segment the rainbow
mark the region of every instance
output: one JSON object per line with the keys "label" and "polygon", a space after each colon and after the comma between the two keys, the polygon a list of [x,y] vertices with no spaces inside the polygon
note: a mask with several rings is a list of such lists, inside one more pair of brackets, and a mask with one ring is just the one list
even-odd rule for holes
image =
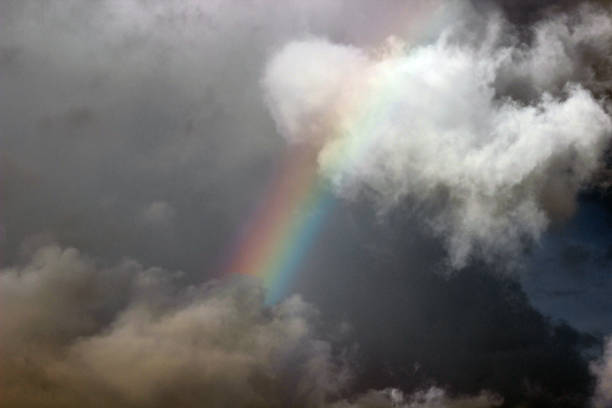
{"label": "rainbow", "polygon": [[[388,113],[396,98],[393,76],[388,77],[383,74],[377,77],[377,85],[358,92],[356,97],[348,101],[340,101],[336,109],[338,121],[332,128],[339,143],[326,153],[323,176],[319,164],[319,147],[306,143],[289,146],[284,162],[280,165],[263,201],[254,212],[232,249],[224,273],[255,276],[261,280],[266,290],[266,303],[270,305],[277,303],[286,295],[295,276],[335,205],[336,199],[329,184],[343,171],[359,163],[376,141],[372,139],[373,129],[379,122],[380,116]],[[363,78],[366,83],[371,78]]]}
{"label": "rainbow", "polygon": [[252,217],[238,241],[231,257],[231,262],[226,273],[251,275],[261,279],[266,290],[266,304],[274,304],[282,298],[290,285],[291,281],[334,205],[335,199],[317,169],[316,150],[306,146],[295,146],[290,149],[274,180],[269,188],[269,192]]}
{"label": "rainbow", "polygon": [[390,101],[391,94],[382,94],[377,98],[361,103],[359,119],[352,122],[344,131],[350,133],[349,142],[343,144],[333,152],[331,162],[326,164],[325,175],[321,174],[318,160],[319,150],[314,146],[306,144],[290,146],[283,163],[279,167],[264,199],[252,216],[234,247],[226,273],[255,276],[261,279],[266,290],[266,304],[273,304],[281,300],[288,290],[295,275],[325,222],[335,206],[336,200],[328,181],[338,172],[351,166],[362,157],[375,141],[367,137]]}

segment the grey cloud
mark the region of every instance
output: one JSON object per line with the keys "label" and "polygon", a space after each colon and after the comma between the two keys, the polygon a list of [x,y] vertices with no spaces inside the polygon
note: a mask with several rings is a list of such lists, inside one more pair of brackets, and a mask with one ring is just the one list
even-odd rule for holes
{"label": "grey cloud", "polygon": [[133,261],[126,261],[112,268],[104,269],[74,249],[45,246],[36,251],[27,264],[0,270],[2,367],[2,406],[138,406],[149,407],[173,405],[196,406],[319,406],[342,390],[351,376],[347,366],[334,355],[330,343],[315,336],[316,310],[298,297],[293,297],[271,309],[264,307],[262,290],[252,282],[210,283],[197,287],[180,287],[180,276],[157,268],[146,269]]}
{"label": "grey cloud", "polygon": [[593,404],[597,408],[604,408],[610,406],[612,403],[612,339],[608,339],[608,340],[604,347],[604,353],[600,361],[592,364],[591,368],[597,378],[597,384]]}
{"label": "grey cloud", "polygon": [[596,198],[583,195],[580,200],[577,215],[561,228],[557,227],[545,234],[537,250],[532,251],[527,258],[527,267],[522,271],[521,281],[533,304],[544,313],[556,318],[563,318],[576,328],[601,336],[612,330],[612,322],[609,317],[612,312],[612,300],[609,295],[612,288],[612,277],[610,273],[609,244],[611,237],[612,220],[603,202]]}
{"label": "grey cloud", "polygon": [[[8,161],[37,182],[26,184],[5,180],[11,191],[3,204],[2,223],[7,235],[1,247],[7,261],[14,260],[23,239],[33,234],[52,231],[60,241],[109,258],[119,259],[127,253],[139,259],[195,272],[217,261],[211,254],[223,251],[260,195],[284,147],[264,106],[259,81],[267,57],[281,42],[310,33],[358,43],[374,43],[385,37],[390,19],[397,20],[393,27],[408,34],[414,25],[403,23],[416,10],[429,10],[431,2],[414,1],[409,8],[401,1],[284,1],[260,0],[251,2],[191,1],[62,1],[10,0],[0,4],[0,43],[2,67],[0,111],[2,166]],[[167,234],[151,235],[137,214],[154,200],[171,203],[177,214],[173,224],[174,240],[167,242]],[[201,251],[202,245],[212,250]]]}
{"label": "grey cloud", "polygon": [[439,387],[407,394],[395,388],[348,396],[354,376],[354,355],[342,352],[320,333],[319,312],[296,295],[273,307],[264,306],[264,292],[254,281],[238,278],[193,286],[181,284],[181,274],[156,268],[146,268],[130,259],[108,269],[73,248],[64,249],[52,244],[35,249],[26,263],[0,270],[0,302],[1,332],[2,406],[70,407],[74,406],[159,407],[170,405],[224,407],[386,407],[429,408],[490,407],[499,406],[503,399],[487,391],[475,396],[451,396]]}
{"label": "grey cloud", "polygon": [[170,226],[176,216],[176,211],[170,204],[164,201],[154,201],[145,208],[140,215],[141,220],[146,224],[152,227],[159,227]]}
{"label": "grey cloud", "polygon": [[[501,67],[501,72],[496,79],[496,88],[499,93],[512,96],[527,101],[536,98],[544,92],[559,94],[568,82],[579,83],[586,87],[600,97],[609,92],[612,62],[607,51],[612,43],[612,21],[610,17],[610,9],[599,6],[582,4],[570,13],[559,13],[533,24],[530,30],[532,37],[529,47],[520,46],[511,53],[512,62]],[[515,43],[520,44],[517,37]]]}
{"label": "grey cloud", "polygon": [[[343,357],[325,334],[336,331],[318,330],[316,308],[294,298],[275,310],[261,306],[257,284],[204,283],[220,272],[214,265],[258,201],[286,146],[264,106],[260,77],[265,73],[265,62],[286,43],[297,38],[323,38],[322,45],[358,53],[368,66],[373,59],[392,60],[402,41],[390,41],[387,47],[377,48],[390,33],[407,42],[407,49],[431,48],[446,26],[457,26],[458,37],[448,38],[450,47],[479,43],[491,17],[477,12],[465,2],[382,0],[0,0],[0,405],[16,406],[132,406],[200,405],[207,397],[221,404],[317,405],[320,401],[361,404],[372,401],[388,406],[398,396],[412,404],[412,392],[436,381],[469,395],[484,386],[522,402],[527,383],[551,393],[550,406],[579,405],[588,391],[589,377],[579,356],[579,334],[567,329],[562,333],[532,308],[518,286],[489,274],[458,274],[448,282],[434,273],[443,253],[438,242],[420,234],[420,212],[438,214],[448,200],[448,190],[436,189],[433,210],[408,208],[405,201],[393,209],[395,221],[364,220],[370,208],[365,203],[342,203],[327,227],[332,233],[321,238],[295,288],[314,300],[325,318],[329,312],[354,324],[363,366],[348,372]],[[527,62],[547,50],[537,45],[537,35],[530,48],[506,25],[495,40],[515,51],[504,55],[504,74],[496,76],[490,87],[494,106],[510,94],[519,101],[517,110],[538,104],[541,88],[551,87],[553,106],[566,106],[565,80],[584,82],[571,99],[592,107],[590,92],[599,97],[605,87],[605,57],[592,58],[592,51],[600,49],[606,25],[594,25],[607,14],[591,19],[590,13],[540,23],[542,38],[562,41],[556,57],[573,68],[550,83]],[[562,218],[573,212],[574,178],[549,179],[545,193],[537,197],[548,216]],[[356,379],[356,391],[400,386],[406,392],[372,391],[361,396],[341,394],[347,376]],[[47,244],[58,241],[94,255],[93,259],[73,250]],[[125,255],[165,268],[145,268]],[[570,155],[550,165],[563,171]],[[453,391],[439,396],[439,401],[454,402]],[[207,319],[211,315],[228,324],[219,326]],[[292,64],[293,74],[309,61]],[[415,361],[423,367],[412,377]],[[346,206],[368,208],[353,213]]]}
{"label": "grey cloud", "polygon": [[503,403],[503,399],[493,394],[483,392],[479,396],[450,398],[443,389],[432,387],[425,391],[417,392],[411,395],[407,395],[396,389],[388,389],[380,391],[371,391],[354,399],[352,402],[344,401],[332,405],[332,408],[389,408],[393,407],[402,408],[490,408],[499,406]]}

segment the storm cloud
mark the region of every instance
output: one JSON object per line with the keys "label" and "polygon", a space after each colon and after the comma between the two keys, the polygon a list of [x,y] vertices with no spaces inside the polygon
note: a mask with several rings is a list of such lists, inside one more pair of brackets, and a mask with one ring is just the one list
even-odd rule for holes
{"label": "storm cloud", "polygon": [[597,386],[594,399],[594,404],[597,408],[609,406],[612,402],[612,340],[609,339],[605,345],[604,355],[601,360],[592,365],[592,369],[597,378]]}
{"label": "storm cloud", "polygon": [[82,406],[153,407],[173,405],[196,406],[389,407],[393,406],[426,407],[493,407],[502,403],[500,397],[487,393],[474,397],[449,397],[440,387],[405,396],[400,390],[369,391],[348,401],[340,398],[349,388],[354,376],[349,350],[334,350],[331,340],[319,337],[318,311],[296,295],[271,308],[264,306],[264,292],[256,282],[248,279],[209,282],[199,286],[181,286],[181,274],[157,268],[145,268],[131,259],[105,269],[75,249],[48,245],[35,250],[26,264],[0,270],[0,316],[3,322],[1,332],[2,406],[32,406],[61,407]]}
{"label": "storm cloud", "polygon": [[72,248],[46,246],[36,250],[28,264],[0,271],[2,370],[3,406],[159,406],[175,405],[194,406],[321,406],[328,396],[337,395],[351,376],[340,357],[334,359],[330,344],[314,336],[317,311],[298,297],[292,297],[271,310],[264,310],[262,290],[253,282],[211,283],[197,287],[179,287],[180,275],[157,268],[146,269],[135,262],[127,260],[109,269],[99,269],[93,261]]}
{"label": "storm cloud", "polygon": [[[581,407],[608,403],[609,345],[597,353],[607,333],[609,245],[602,230],[609,224],[609,172],[603,160],[609,152],[612,18],[606,6],[547,1],[295,0],[169,0],[8,0],[0,2],[0,391],[0,406],[235,407]],[[318,167],[335,204],[283,301],[265,305],[265,289],[256,278],[224,275],[223,264],[254,209],[265,197],[288,151],[306,146],[319,148]],[[546,301],[567,289],[583,308],[567,313]],[[516,264],[538,284],[530,286],[510,272]],[[604,199],[585,207],[584,189]]]}

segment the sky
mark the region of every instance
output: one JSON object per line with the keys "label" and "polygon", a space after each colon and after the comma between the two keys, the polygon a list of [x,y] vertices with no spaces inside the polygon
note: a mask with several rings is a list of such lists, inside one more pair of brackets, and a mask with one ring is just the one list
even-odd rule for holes
{"label": "sky", "polygon": [[612,4],[608,1],[494,0],[4,0],[0,2],[0,407],[317,407],[326,408],[611,407],[612,400]]}

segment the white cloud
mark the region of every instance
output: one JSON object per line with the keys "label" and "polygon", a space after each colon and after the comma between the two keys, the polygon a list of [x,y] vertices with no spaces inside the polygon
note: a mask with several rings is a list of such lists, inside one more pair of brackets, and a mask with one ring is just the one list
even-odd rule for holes
{"label": "white cloud", "polygon": [[[462,268],[473,254],[488,259],[517,254],[526,239],[537,239],[552,219],[568,217],[573,210],[575,194],[598,166],[600,156],[609,140],[612,122],[598,100],[581,85],[566,81],[570,77],[555,65],[538,64],[539,59],[565,59],[564,47],[554,47],[557,42],[600,43],[612,30],[588,30],[586,25],[578,26],[569,37],[556,27],[566,20],[551,22],[537,29],[535,48],[496,47],[498,35],[503,32],[496,19],[479,47],[454,44],[452,31],[445,32],[434,44],[409,48],[392,41],[388,49],[375,53],[318,39],[309,39],[286,44],[269,62],[263,83],[270,110],[280,132],[291,142],[307,141],[321,145],[319,157],[321,172],[327,176],[340,194],[346,197],[368,192],[384,211],[407,199],[428,214],[427,221],[433,232],[445,240],[453,266]],[[520,85],[538,89],[537,98],[528,103],[498,95],[497,85],[516,81],[517,74],[522,79]],[[563,81],[562,92],[552,89],[544,79]],[[610,23],[609,15],[601,18]]]}

